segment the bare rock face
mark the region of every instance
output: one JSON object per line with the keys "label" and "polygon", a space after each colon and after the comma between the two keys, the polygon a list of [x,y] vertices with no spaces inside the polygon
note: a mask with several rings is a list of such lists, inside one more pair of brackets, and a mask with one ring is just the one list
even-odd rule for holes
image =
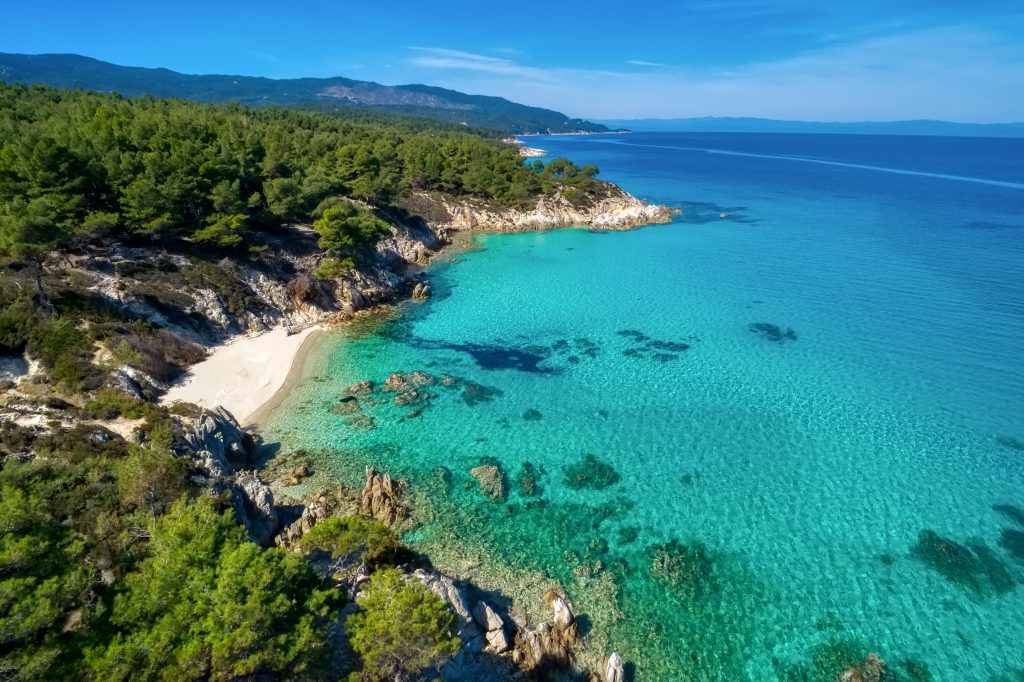
{"label": "bare rock face", "polygon": [[602,682],[625,682],[624,661],[618,653],[613,653],[603,660],[601,668],[601,678]]}
{"label": "bare rock face", "polygon": [[427,283],[420,282],[415,285],[412,292],[412,298],[416,300],[427,300],[432,294],[431,288]]}
{"label": "bare rock face", "polygon": [[318,522],[333,515],[339,504],[336,497],[326,493],[320,493],[305,505],[299,518],[281,530],[275,540],[275,544],[284,547],[292,547],[299,541],[304,534]]}
{"label": "bare rock face", "polygon": [[235,479],[235,489],[241,494],[233,496],[232,503],[237,517],[246,528],[251,539],[258,544],[265,547],[270,545],[280,526],[280,522],[274,503],[273,495],[268,485],[259,479],[254,472],[240,472]]}
{"label": "bare rock face", "polygon": [[405,483],[400,481],[396,482],[387,474],[380,474],[372,467],[366,467],[366,482],[358,504],[358,513],[368,517],[376,519],[388,525],[395,525],[406,518],[407,510],[404,499],[405,493]]}
{"label": "bare rock face", "polygon": [[611,184],[605,197],[588,206],[577,206],[560,193],[550,196],[541,197],[535,207],[529,210],[497,210],[480,203],[442,201],[444,210],[448,215],[448,220],[438,223],[437,227],[456,230],[480,230],[514,232],[575,226],[585,226],[597,229],[623,230],[645,225],[671,222],[671,212],[669,208],[644,202]]}
{"label": "bare rock face", "polygon": [[183,439],[201,466],[207,462],[212,476],[226,476],[234,472],[234,463],[244,463],[250,458],[252,447],[252,438],[244,432],[232,414],[219,407],[217,409],[207,412],[192,422],[183,424]]}
{"label": "bare rock face", "polygon": [[579,644],[580,638],[578,627],[571,606],[564,596],[553,590],[548,590],[545,594],[545,603],[553,610],[554,620],[552,624],[544,623],[533,629],[521,630],[516,639],[516,647],[512,658],[525,673],[529,679],[544,680],[553,678],[561,671],[572,671],[575,664],[574,648]]}

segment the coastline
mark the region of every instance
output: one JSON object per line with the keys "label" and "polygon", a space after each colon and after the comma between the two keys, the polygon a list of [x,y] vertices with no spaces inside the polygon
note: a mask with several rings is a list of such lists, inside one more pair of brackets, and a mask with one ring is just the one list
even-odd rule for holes
{"label": "coastline", "polygon": [[177,401],[190,402],[207,408],[222,407],[234,415],[242,425],[250,425],[257,417],[265,419],[267,404],[280,399],[279,395],[302,364],[302,360],[314,345],[310,341],[324,331],[324,326],[316,325],[290,335],[284,325],[254,336],[240,336],[224,344],[213,347],[208,357],[190,368],[184,378],[170,388],[161,399],[161,404],[170,404]]}

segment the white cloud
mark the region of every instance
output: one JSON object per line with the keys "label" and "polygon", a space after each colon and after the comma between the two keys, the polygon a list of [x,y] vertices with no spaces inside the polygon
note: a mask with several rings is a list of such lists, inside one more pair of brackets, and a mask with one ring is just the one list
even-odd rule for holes
{"label": "white cloud", "polygon": [[638,66],[653,67],[660,67],[665,66],[665,64],[654,62],[647,61],[643,60],[627,60],[626,63],[632,65]]}
{"label": "white cloud", "polygon": [[554,67],[545,70],[513,60],[439,48],[419,48],[411,63],[423,72],[423,80],[469,92],[503,96],[515,101],[557,109],[570,115],[594,118],[738,116],[844,121],[928,118],[984,122],[1024,120],[1024,98],[1019,95],[1024,79],[1024,44],[994,33],[956,26],[862,39],[853,43],[825,45],[797,57],[733,68],[726,71],[664,67],[654,70],[598,70]]}

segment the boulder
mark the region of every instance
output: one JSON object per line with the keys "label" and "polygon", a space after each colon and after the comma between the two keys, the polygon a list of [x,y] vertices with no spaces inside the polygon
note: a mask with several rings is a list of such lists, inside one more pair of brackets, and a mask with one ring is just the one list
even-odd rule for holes
{"label": "boulder", "polygon": [[194,457],[201,467],[208,463],[217,471],[210,471],[213,476],[230,475],[234,469],[233,463],[247,463],[252,453],[252,439],[240,426],[231,413],[219,407],[214,410],[205,412],[190,423],[183,424],[183,439],[188,449],[195,453]]}
{"label": "boulder", "polygon": [[269,546],[280,527],[280,523],[274,503],[273,495],[268,485],[259,479],[254,472],[242,472],[236,475],[234,483],[239,495],[233,498],[233,505],[237,517],[246,528],[252,541],[262,546]]}
{"label": "boulder", "polygon": [[366,482],[358,503],[358,513],[379,520],[388,525],[393,525],[405,519],[407,512],[404,500],[405,484],[400,481],[396,482],[387,474],[380,474],[372,467],[366,467]]}
{"label": "boulder", "polygon": [[511,642],[509,636],[502,627],[498,629],[489,631],[485,635],[486,645],[483,650],[494,654],[501,654],[507,652],[511,647]]}
{"label": "boulder", "polygon": [[601,668],[601,678],[602,682],[625,682],[624,661],[618,653],[613,653],[603,660]]}
{"label": "boulder", "polygon": [[491,606],[482,601],[478,601],[472,612],[474,618],[477,623],[484,630],[488,632],[504,628],[504,620],[493,610]]}
{"label": "boulder", "polygon": [[351,385],[345,388],[344,392],[348,395],[365,395],[371,393],[373,389],[373,381],[365,380]]}
{"label": "boulder", "polygon": [[385,381],[383,387],[384,391],[399,392],[408,390],[412,388],[411,384],[405,375],[398,372],[394,372],[389,375]]}
{"label": "boulder", "polygon": [[429,589],[440,597],[443,601],[451,606],[456,616],[458,633],[464,644],[479,638],[483,631],[474,618],[469,606],[470,602],[463,588],[456,583],[450,576],[434,571],[427,571],[423,569],[417,569],[412,575]]}
{"label": "boulder", "polygon": [[412,292],[412,298],[416,300],[427,300],[432,294],[432,290],[428,284],[421,282],[415,285]]}
{"label": "boulder", "polygon": [[338,502],[335,496],[324,493],[320,493],[305,505],[299,518],[282,530],[275,539],[275,543],[279,546],[288,547],[294,546],[303,535],[319,521],[333,515],[338,506]]}

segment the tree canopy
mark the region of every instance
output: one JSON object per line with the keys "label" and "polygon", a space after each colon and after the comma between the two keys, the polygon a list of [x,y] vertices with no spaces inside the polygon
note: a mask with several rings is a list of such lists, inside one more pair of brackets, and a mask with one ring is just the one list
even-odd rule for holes
{"label": "tree canopy", "polygon": [[286,222],[308,220],[317,206],[328,197],[349,197],[377,206],[390,206],[412,191],[435,191],[457,196],[471,196],[510,206],[528,202],[531,197],[567,183],[574,187],[591,180],[596,168],[578,169],[565,159],[544,170],[523,164],[515,148],[485,136],[391,118],[381,122],[282,109],[248,109],[234,105],[213,105],[150,98],[128,99],[121,96],[0,83],[0,253],[24,258],[50,248],[113,233],[161,238],[182,237],[228,249],[241,245],[248,230],[270,230]]}

